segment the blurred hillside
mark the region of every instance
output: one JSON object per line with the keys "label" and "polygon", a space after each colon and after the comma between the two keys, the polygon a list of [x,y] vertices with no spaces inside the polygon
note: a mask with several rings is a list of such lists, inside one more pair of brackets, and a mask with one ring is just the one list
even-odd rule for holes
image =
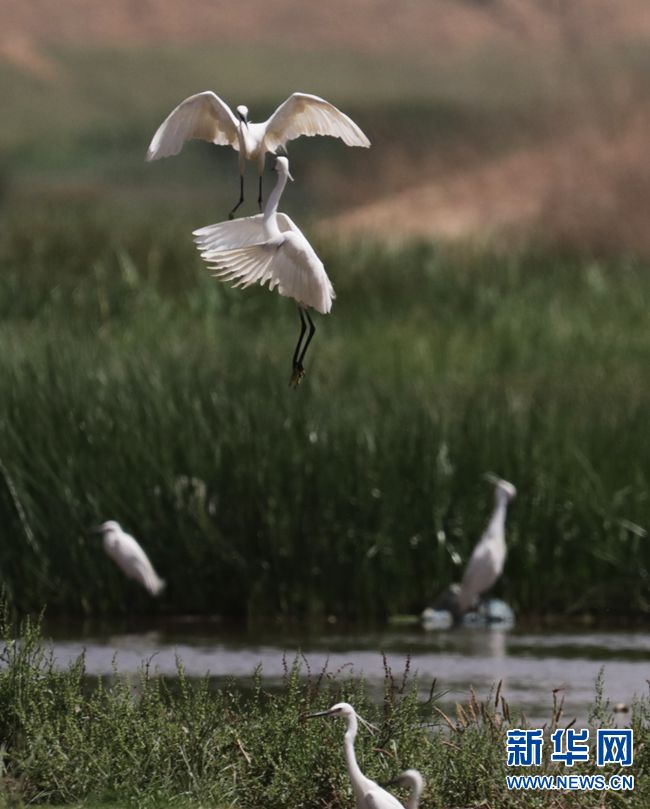
{"label": "blurred hillside", "polygon": [[33,0],[29,3],[0,0],[0,198],[6,204],[71,198],[155,210],[184,206],[190,215],[212,218],[225,212],[236,196],[236,159],[225,150],[190,143],[179,157],[148,166],[142,158],[157,124],[180,99],[199,90],[212,88],[231,104],[248,103],[254,120],[267,116],[293,89],[320,93],[355,117],[374,143],[369,153],[347,149],[328,139],[296,142],[289,147],[297,183],[286,196],[286,210],[307,211],[345,233],[364,231],[394,238],[410,235],[520,239],[538,238],[593,249],[650,252],[647,218],[650,213],[650,178],[646,150],[650,103],[650,4],[645,0],[452,0],[388,2],[377,0],[300,4],[296,0],[192,3],[190,7],[167,0],[115,0],[110,4],[81,0]]}

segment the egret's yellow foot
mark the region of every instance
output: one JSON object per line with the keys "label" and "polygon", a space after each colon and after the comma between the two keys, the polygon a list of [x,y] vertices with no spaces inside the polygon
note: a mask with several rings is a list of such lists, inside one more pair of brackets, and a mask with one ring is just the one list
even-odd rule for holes
{"label": "egret's yellow foot", "polygon": [[295,364],[293,370],[292,375],[290,381],[290,386],[296,388],[300,383],[305,375],[305,370],[301,364]]}

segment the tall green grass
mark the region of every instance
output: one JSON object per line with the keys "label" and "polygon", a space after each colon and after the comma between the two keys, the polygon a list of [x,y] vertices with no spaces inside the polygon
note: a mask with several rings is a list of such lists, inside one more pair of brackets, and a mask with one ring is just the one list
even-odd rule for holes
{"label": "tall green grass", "polygon": [[[650,427],[650,278],[647,265],[628,258],[608,261],[529,250],[507,257],[476,249],[416,244],[393,250],[317,243],[339,294],[331,317],[321,317],[301,389],[289,390],[290,360],[299,325],[295,305],[264,289],[231,290],[207,277],[190,241],[191,224],[179,214],[162,222],[66,208],[23,212],[5,223],[0,238],[0,575],[14,603],[26,610],[47,603],[52,611],[118,612],[132,609],[214,613],[240,618],[299,617],[383,618],[390,613],[419,610],[461,572],[454,551],[466,560],[487,519],[493,494],[480,475],[489,469],[512,480],[520,490],[508,520],[509,561],[497,591],[521,612],[543,614],[582,612],[627,615],[649,611]],[[107,518],[117,519],[140,539],[169,587],[159,602],[152,602],[112,566],[88,528]]]}
{"label": "tall green grass", "polygon": [[[17,631],[2,616],[0,652],[0,805],[3,809],[33,803],[135,806],[141,807],[172,806],[329,807],[336,809],[352,805],[353,798],[343,756],[343,721],[331,719],[305,720],[305,715],[345,699],[378,728],[373,736],[361,726],[355,747],[360,766],[369,777],[385,783],[409,766],[419,768],[426,779],[423,809],[454,806],[545,807],[603,807],[602,793],[539,794],[506,790],[506,729],[525,726],[525,718],[509,707],[499,685],[491,695],[472,694],[451,719],[437,708],[435,694],[424,705],[417,701],[417,685],[406,670],[397,676],[386,667],[384,698],[379,706],[370,699],[364,683],[327,672],[301,672],[299,662],[288,663],[281,692],[272,695],[263,690],[259,672],[251,677],[248,697],[233,684],[214,692],[208,679],[193,683],[185,677],[180,659],[175,683],[154,677],[146,663],[137,678],[126,680],[117,676],[91,686],[85,681],[83,655],[63,672],[55,667],[36,623],[26,623]],[[650,794],[649,757],[650,709],[647,698],[636,702],[629,720],[635,737],[635,791],[617,794],[612,806],[645,807]],[[591,727],[611,727],[612,718],[602,698],[602,683],[597,685]],[[548,733],[567,722],[555,700],[551,710]],[[593,762],[574,766],[571,772],[611,774],[611,768],[597,770]],[[539,773],[566,772],[551,762],[546,751]]]}

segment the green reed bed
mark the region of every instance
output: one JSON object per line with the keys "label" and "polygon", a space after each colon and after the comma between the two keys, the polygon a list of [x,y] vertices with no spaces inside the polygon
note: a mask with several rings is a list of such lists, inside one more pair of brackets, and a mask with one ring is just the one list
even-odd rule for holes
{"label": "green reed bed", "polygon": [[[300,660],[288,663],[282,689],[273,695],[264,691],[259,672],[251,675],[246,696],[235,682],[218,691],[211,688],[209,680],[189,681],[179,659],[177,679],[162,680],[145,664],[138,676],[128,680],[117,675],[91,684],[85,680],[83,655],[65,671],[56,667],[37,623],[26,622],[17,630],[11,627],[6,610],[2,610],[0,652],[0,807],[34,803],[133,806],[237,806],[285,809],[289,807],[348,807],[354,804],[343,758],[344,723],[339,720],[305,720],[305,714],[345,699],[378,728],[374,736],[361,727],[355,748],[363,772],[381,782],[388,782],[407,766],[420,769],[427,781],[423,808],[483,806],[515,807],[544,806],[564,807],[647,806],[650,795],[650,706],[646,698],[635,702],[628,723],[635,733],[634,791],[616,794],[508,792],[505,782],[506,768],[506,729],[525,726],[526,719],[509,705],[499,685],[488,695],[471,694],[450,718],[437,708],[434,687],[426,704],[417,701],[417,685],[407,670],[397,675],[387,668],[383,701],[378,705],[370,697],[364,684],[336,673],[300,671]],[[598,684],[589,721],[590,727],[612,727],[613,721]],[[548,732],[571,721],[550,694]],[[573,773],[614,773],[612,767],[597,769],[593,763],[573,766]],[[530,772],[557,774],[564,769],[544,758],[542,766]]]}
{"label": "green reed bed", "polygon": [[[650,427],[650,276],[647,266],[632,259],[598,260],[529,250],[505,257],[477,249],[416,244],[393,250],[317,243],[338,291],[333,315],[320,318],[302,387],[289,390],[290,360],[299,325],[295,305],[262,289],[231,290],[205,276],[182,215],[158,221],[64,208],[25,212],[4,224],[0,239],[0,577],[15,605],[30,609],[47,603],[51,611],[117,612],[127,609],[219,613],[230,617],[324,616],[370,619],[420,609],[460,572],[456,555],[466,559],[487,518],[493,492],[480,476],[489,469],[514,481],[520,491],[508,522],[509,559],[499,591],[520,612],[638,614],[649,611]],[[169,587],[159,602],[152,602],[113,567],[87,528],[107,518],[117,519],[143,542]]]}

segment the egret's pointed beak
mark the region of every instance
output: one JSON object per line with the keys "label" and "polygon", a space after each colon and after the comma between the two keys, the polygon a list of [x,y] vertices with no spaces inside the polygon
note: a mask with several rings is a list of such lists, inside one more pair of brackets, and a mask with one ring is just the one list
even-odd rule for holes
{"label": "egret's pointed beak", "polygon": [[94,526],[88,530],[91,533],[103,533],[104,530],[102,526]]}
{"label": "egret's pointed beak", "polygon": [[501,479],[499,476],[492,472],[485,472],[482,476],[484,480],[494,485],[498,485],[500,483]]}
{"label": "egret's pointed beak", "polygon": [[308,719],[310,718],[314,718],[333,715],[332,714],[330,710],[325,710],[327,711],[314,712],[316,713],[308,714],[304,717]]}
{"label": "egret's pointed beak", "polygon": [[294,179],[290,172],[288,172],[288,179],[293,182],[294,180]]}

